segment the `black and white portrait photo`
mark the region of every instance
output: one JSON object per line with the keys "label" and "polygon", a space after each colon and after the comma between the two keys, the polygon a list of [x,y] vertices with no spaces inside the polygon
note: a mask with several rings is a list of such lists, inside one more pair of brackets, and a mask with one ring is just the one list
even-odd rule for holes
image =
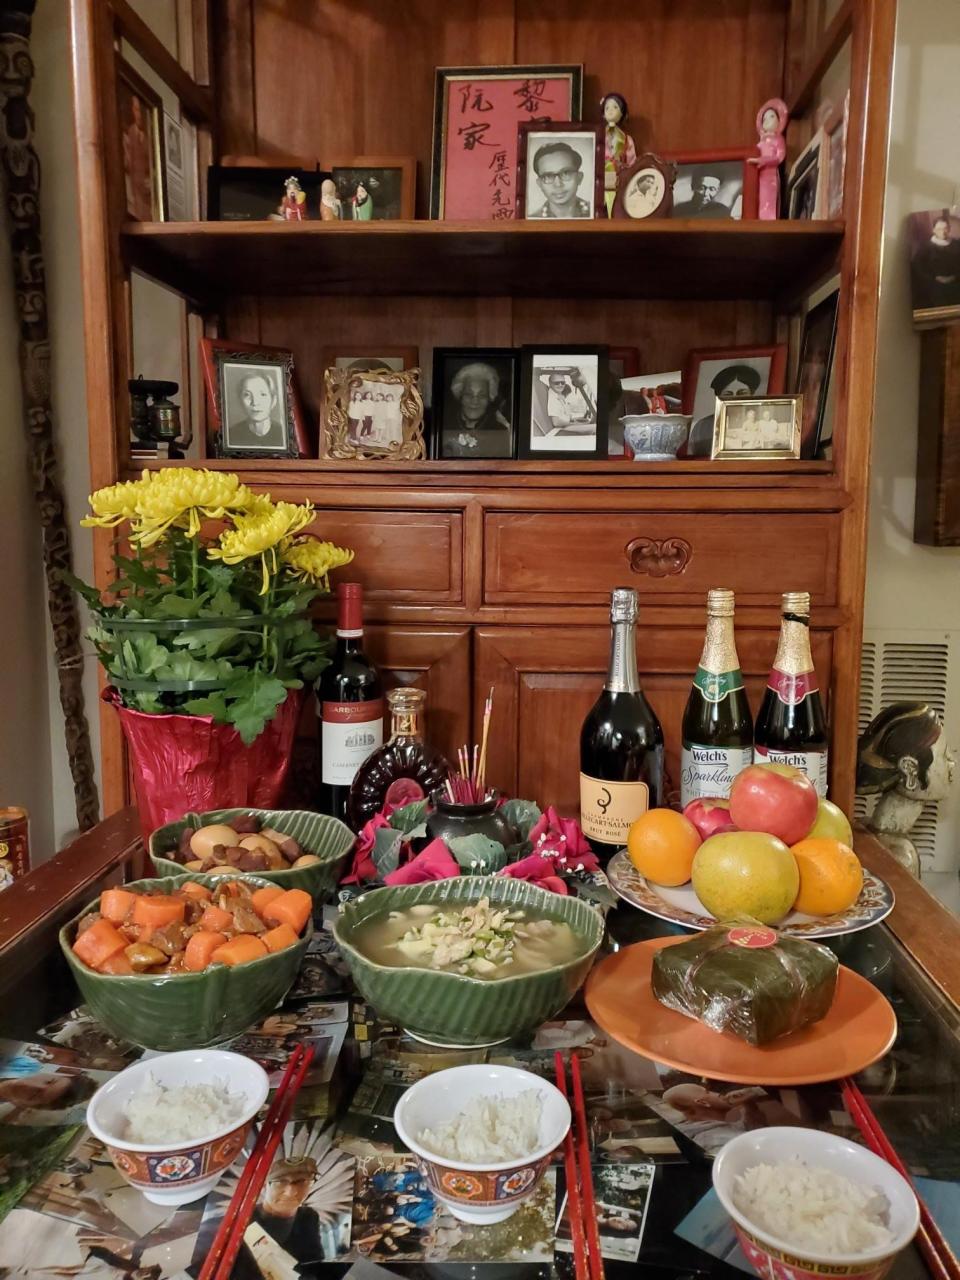
{"label": "black and white portrait photo", "polygon": [[688,456],[709,456],[713,437],[716,401],[760,397],[782,392],[785,352],[779,348],[770,348],[761,352],[754,349],[722,351],[694,351],[689,354],[684,374],[686,410],[693,416],[688,444]]}
{"label": "black and white portrait photo", "polygon": [[623,207],[628,217],[635,219],[643,219],[656,214],[663,202],[667,184],[664,174],[656,168],[651,167],[638,170],[626,182],[623,192]]}
{"label": "black and white portrait photo", "polygon": [[801,153],[790,170],[787,193],[787,206],[788,218],[794,220],[811,220],[822,217],[826,198],[826,184],[828,175],[822,166],[824,133],[820,128]]}
{"label": "black and white portrait photo", "polygon": [[717,407],[712,457],[717,458],[730,458],[799,457],[802,395],[781,398],[722,401]]}
{"label": "black and white portrait photo", "polygon": [[608,358],[606,349],[586,348],[578,350],[558,348],[525,348],[523,353],[520,455],[527,457],[606,457],[608,444]]}
{"label": "black and white portrait photo", "polygon": [[725,160],[678,164],[673,190],[673,217],[701,219],[742,219],[744,161],[736,159]]}
{"label": "black and white portrait photo", "polygon": [[378,449],[387,450],[401,444],[403,439],[403,418],[401,410],[402,386],[362,377],[357,385],[351,385],[347,412],[348,420],[347,440],[359,449]]}
{"label": "black and white portrait photo", "polygon": [[332,173],[341,207],[343,220],[349,221],[394,220],[401,218],[401,205],[403,170],[399,168],[334,167]]}
{"label": "black and white portrait photo", "polygon": [[921,326],[960,318],[960,208],[954,207],[914,213],[908,216],[911,259],[911,276],[913,319]]}
{"label": "black and white portrait photo", "polygon": [[221,444],[226,451],[240,453],[289,455],[291,449],[292,427],[288,411],[286,389],[288,372],[282,363],[255,363],[224,358],[220,364],[222,415],[221,428]]}
{"label": "black and white portrait photo", "polygon": [[514,456],[517,352],[511,349],[479,350],[452,350],[436,349],[434,353],[434,435],[436,456],[440,458],[510,458]]}
{"label": "black and white portrait photo", "polygon": [[602,131],[600,126],[579,128],[573,123],[561,130],[532,127],[522,129],[521,145],[524,149],[524,182],[522,196],[523,216],[527,218],[591,219],[597,216],[597,195],[598,179],[602,177]]}

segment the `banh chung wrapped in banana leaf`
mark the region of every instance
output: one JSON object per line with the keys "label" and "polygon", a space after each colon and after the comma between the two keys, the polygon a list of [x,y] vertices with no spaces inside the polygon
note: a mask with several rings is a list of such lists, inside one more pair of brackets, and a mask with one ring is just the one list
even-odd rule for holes
{"label": "banh chung wrapped in banana leaf", "polygon": [[717,1031],[727,1031],[754,1045],[761,1045],[813,1023],[825,1016],[833,1002],[838,972],[838,959],[828,948],[813,942],[782,936],[766,926],[719,924],[677,945],[662,947],[654,958],[652,984],[655,997],[665,1005],[698,1020]]}

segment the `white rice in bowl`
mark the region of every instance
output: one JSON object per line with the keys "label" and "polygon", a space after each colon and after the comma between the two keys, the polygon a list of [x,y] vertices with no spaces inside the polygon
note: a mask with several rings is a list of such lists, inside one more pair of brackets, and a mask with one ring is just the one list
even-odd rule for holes
{"label": "white rice in bowl", "polygon": [[137,1092],[131,1095],[123,1109],[125,1124],[122,1137],[129,1141],[140,1144],[154,1143],[167,1147],[175,1143],[199,1141],[239,1121],[246,1108],[246,1098],[242,1093],[231,1093],[224,1081],[176,1086],[164,1086],[150,1073]]}
{"label": "white rice in bowl", "polygon": [[888,1199],[878,1188],[860,1185],[829,1169],[809,1166],[797,1157],[780,1164],[759,1164],[749,1168],[735,1179],[731,1198],[738,1211],[761,1232],[775,1237],[799,1251],[809,1250],[818,1255],[856,1255],[881,1249],[893,1243],[894,1237],[888,1226],[890,1206]]}
{"label": "white rice in bowl", "polygon": [[417,1135],[417,1141],[441,1158],[475,1164],[494,1164],[526,1157],[538,1149],[543,1099],[534,1088],[510,1097],[495,1095],[475,1097],[447,1123],[424,1129]]}

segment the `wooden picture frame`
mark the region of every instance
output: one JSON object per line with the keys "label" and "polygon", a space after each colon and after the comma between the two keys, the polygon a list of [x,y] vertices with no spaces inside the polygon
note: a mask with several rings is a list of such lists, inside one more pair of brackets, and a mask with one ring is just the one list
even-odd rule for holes
{"label": "wooden picture frame", "polygon": [[[167,214],[163,130],[163,105],[160,94],[118,54],[115,59],[119,132],[120,170],[124,179],[124,213],[128,220],[145,222],[166,220]],[[145,104],[148,117],[145,127],[141,127],[137,117],[141,115]],[[134,113],[135,102],[141,108]],[[149,184],[144,189],[144,176]]]}
{"label": "wooden picture frame", "polygon": [[823,216],[829,219],[840,219],[843,215],[847,136],[849,123],[850,93],[848,88],[841,107],[827,115],[823,128],[826,141],[826,186]]}
{"label": "wooden picture frame", "polygon": [[[682,379],[682,413],[697,416],[713,411],[712,401],[708,408],[701,405],[699,413],[697,407],[697,394],[702,366],[721,361],[730,366],[744,365],[760,374],[752,394],[761,397],[782,395],[785,390],[787,344],[767,344],[763,345],[720,348],[700,348],[690,350],[684,363]],[[763,369],[757,367],[762,361],[769,361],[766,370],[766,387],[760,391],[763,380]],[[711,387],[714,396],[719,397],[723,392]],[[721,370],[710,370],[715,378]]]}
{"label": "wooden picture frame", "polygon": [[[526,459],[583,461],[605,459],[608,452],[609,399],[608,392],[608,350],[606,346],[568,344],[538,344],[521,347],[521,386],[517,457]],[[570,419],[568,426],[558,424],[551,413],[551,394],[565,402],[558,405]],[[554,388],[547,382],[552,374],[558,381]],[[592,426],[592,431],[579,429]]]}
{"label": "wooden picture frame", "polygon": [[[802,407],[803,397],[799,393],[784,396],[726,400],[718,400],[715,413],[714,432],[711,459],[734,461],[799,459],[800,453]],[[765,419],[770,422],[769,430],[764,427]]]}
{"label": "wooden picture frame", "polygon": [[[669,216],[672,208],[672,191],[676,171],[673,163],[651,153],[645,153],[639,157],[635,163],[621,171],[618,177],[612,215],[614,220],[644,220],[648,218]],[[654,178],[654,189],[652,197],[645,195],[641,188],[644,184],[648,185]],[[651,204],[647,212],[642,210]]]}
{"label": "wooden picture frame", "polygon": [[[378,364],[383,369],[399,372],[416,368],[420,365],[419,350],[416,346],[399,346],[384,344],[374,344],[369,346],[349,344],[324,346],[321,352],[322,368],[350,369],[352,365],[363,363],[368,371],[377,368]],[[363,372],[363,368],[357,367],[352,371]]]}
{"label": "wooden picture frame", "polygon": [[[203,337],[200,341],[200,354],[207,400],[214,457],[280,457],[303,458],[311,456],[310,440],[294,375],[293,353],[288,349],[274,348],[222,338]],[[290,428],[284,447],[258,453],[255,447],[236,449],[231,446],[224,433],[224,389],[223,366],[225,362],[278,366],[284,371],[284,392],[285,420]]]}
{"label": "wooden picture frame", "polygon": [[373,171],[379,170],[385,173],[399,173],[398,188],[395,193],[391,190],[384,207],[397,210],[378,218],[376,194],[371,193],[373,221],[394,220],[413,220],[415,215],[417,159],[413,156],[359,156],[336,157],[326,160],[321,167],[337,184],[337,194],[343,208],[341,221],[363,221],[368,219],[345,216],[348,197],[347,185],[355,185],[356,179],[347,179],[348,171],[361,172],[373,176]]}
{"label": "wooden picture frame", "polygon": [[[321,456],[336,459],[375,459],[399,461],[419,460],[425,456],[424,431],[424,405],[419,386],[419,370],[352,372],[334,369],[325,369]],[[372,408],[370,415],[358,412],[366,403]],[[374,406],[387,406],[387,413],[383,414],[374,410]]]}
{"label": "wooden picture frame", "polygon": [[[432,457],[439,460],[510,459],[516,456],[520,354],[518,348],[435,348],[433,352],[433,385],[430,439]],[[483,411],[475,423],[465,417],[464,403],[471,390],[466,386],[457,389],[458,379],[472,370],[487,370],[494,375],[482,395],[475,396],[475,409]],[[447,367],[451,361],[459,366],[453,372]]]}
{"label": "wooden picture frame", "polygon": [[[516,128],[522,121],[579,119],[582,111],[583,64],[520,64],[516,65],[438,67],[435,73],[434,114],[431,175],[430,218],[458,220],[507,220],[519,216],[516,201]],[[452,153],[456,163],[447,163],[451,138],[459,140],[460,148]],[[490,161],[497,160],[491,180]]]}
{"label": "wooden picture frame", "polygon": [[[756,158],[756,144],[748,146],[665,153],[663,159],[673,164],[675,168],[672,192],[672,217],[702,220],[740,220],[757,218],[759,203],[759,171],[757,166],[748,162],[751,157]],[[702,170],[717,165],[718,188],[713,198],[704,204],[700,212],[685,207],[693,202],[694,180],[698,169]],[[689,198],[683,186],[678,194],[677,186],[684,183],[689,176],[691,189]],[[737,198],[740,202],[740,213],[734,213]],[[731,211],[727,213],[717,212],[721,207]],[[726,203],[733,195],[734,204],[730,205]],[[739,165],[739,186],[736,185]]]}
{"label": "wooden picture frame", "polygon": [[825,216],[827,174],[827,148],[824,127],[819,127],[790,168],[786,196],[786,211],[788,220],[818,220]]}
{"label": "wooden picture frame", "polygon": [[[604,125],[567,121],[521,123],[517,133],[517,218],[527,220],[594,220],[607,217],[604,195],[604,163],[605,129]],[[559,175],[567,171],[576,172],[571,162],[564,165],[561,156],[556,161],[561,166],[559,174],[541,178],[534,170],[536,156],[542,148],[564,147],[581,163],[589,155],[593,163],[593,180],[586,174],[586,185],[577,180],[570,193],[570,207],[577,212],[559,214],[551,212],[550,191],[555,190],[564,191],[564,179]],[[537,199],[542,201],[540,208],[527,214],[527,188],[534,181],[543,188]],[[557,141],[537,144],[536,139],[541,135],[557,135]],[[583,194],[589,190],[589,199]]]}
{"label": "wooden picture frame", "polygon": [[804,406],[801,441],[801,458],[815,458],[820,447],[837,334],[839,306],[839,289],[835,291],[803,315],[797,371],[796,390],[804,396]]}

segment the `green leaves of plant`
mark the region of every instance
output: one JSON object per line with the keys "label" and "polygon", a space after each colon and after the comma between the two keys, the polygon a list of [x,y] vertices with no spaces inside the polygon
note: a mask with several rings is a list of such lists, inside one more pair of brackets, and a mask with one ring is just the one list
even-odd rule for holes
{"label": "green leaves of plant", "polygon": [[246,745],[250,745],[273,717],[287,695],[287,687],[283,681],[255,670],[245,673],[234,681],[225,692],[230,702],[227,718],[235,727]]}
{"label": "green leaves of plant", "polygon": [[377,869],[379,878],[382,879],[399,865],[399,856],[404,837],[403,833],[390,827],[383,827],[376,830],[371,857]]}
{"label": "green leaves of plant", "polygon": [[510,824],[517,830],[520,844],[528,839],[531,830],[541,818],[542,814],[540,809],[535,802],[523,799],[512,799],[505,802],[501,807],[500,811]]}
{"label": "green leaves of plant", "polygon": [[[425,825],[424,821],[428,804],[426,798],[398,808],[393,811],[388,819],[391,827],[403,833],[407,839],[415,838],[419,834],[425,834]],[[423,832],[417,831],[423,825]]]}
{"label": "green leaves of plant", "polygon": [[467,874],[482,875],[490,875],[507,865],[507,855],[504,845],[481,834],[473,834],[468,836],[454,837],[446,840],[448,847],[462,870]]}

